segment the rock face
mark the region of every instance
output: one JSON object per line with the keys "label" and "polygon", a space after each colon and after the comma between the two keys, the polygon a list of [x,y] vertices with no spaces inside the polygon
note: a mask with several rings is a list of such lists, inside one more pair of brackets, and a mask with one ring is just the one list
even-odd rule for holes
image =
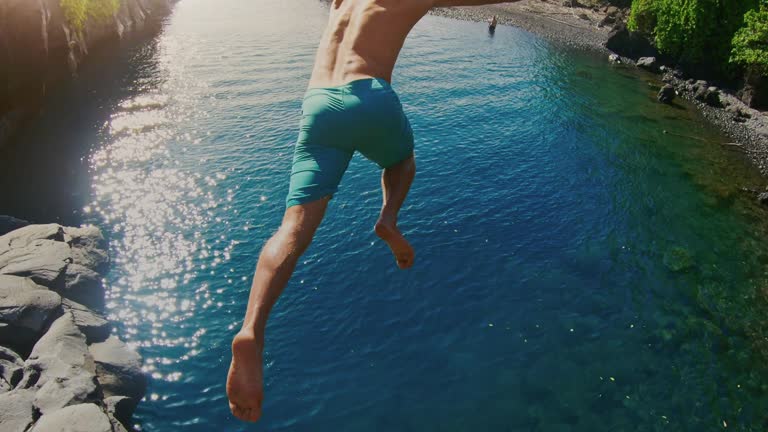
{"label": "rock face", "polygon": [[652,44],[645,37],[638,33],[630,32],[624,24],[618,24],[611,32],[604,46],[611,51],[621,56],[634,59],[641,57],[654,57],[658,56],[658,52]]}
{"label": "rock face", "polygon": [[676,95],[675,88],[671,84],[667,84],[663,87],[662,87],[657,97],[658,101],[662,103],[671,103],[674,99]]}
{"label": "rock face", "polygon": [[38,111],[48,88],[55,82],[75,74],[80,63],[88,56],[89,52],[103,45],[116,41],[130,34],[151,28],[151,23],[169,12],[173,0],[120,0],[120,8],[114,16],[103,18],[89,17],[80,30],[67,21],[59,0],[3,0],[0,5],[0,148],[4,145],[23,121],[32,116]]}
{"label": "rock face", "polygon": [[117,432],[126,431],[137,402],[142,399],[146,390],[147,378],[141,368],[141,357],[116,337],[109,337],[111,327],[108,321],[94,309],[103,304],[104,294],[101,280],[108,263],[105,239],[96,227],[68,228],[51,225],[30,225],[0,236],[0,431],[94,431]]}
{"label": "rock face", "polygon": [[739,92],[738,96],[746,105],[752,108],[764,110],[768,110],[768,77],[759,73],[756,71],[751,70],[746,73],[744,86]]}

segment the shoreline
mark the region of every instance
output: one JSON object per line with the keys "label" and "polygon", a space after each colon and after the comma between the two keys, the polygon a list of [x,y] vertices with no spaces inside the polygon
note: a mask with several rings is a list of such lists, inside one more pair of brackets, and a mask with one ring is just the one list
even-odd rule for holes
{"label": "shoreline", "polygon": [[[464,21],[485,22],[492,16],[497,15],[499,24],[520,28],[555,43],[605,56],[608,63],[608,56],[614,53],[606,47],[614,25],[625,21],[628,11],[605,7],[597,8],[563,6],[550,0],[522,0],[518,2],[470,7],[453,7],[433,9],[431,15]],[[733,141],[734,149],[743,152],[747,159],[757,167],[764,177],[768,178],[768,112],[763,112],[750,108],[732,93],[717,89],[722,107],[713,106],[696,99],[692,81],[697,77],[680,77],[668,72],[663,77],[657,69],[650,75],[662,88],[666,83],[674,86],[676,95],[692,103],[703,117]],[[621,57],[619,67],[637,67],[635,59]]]}

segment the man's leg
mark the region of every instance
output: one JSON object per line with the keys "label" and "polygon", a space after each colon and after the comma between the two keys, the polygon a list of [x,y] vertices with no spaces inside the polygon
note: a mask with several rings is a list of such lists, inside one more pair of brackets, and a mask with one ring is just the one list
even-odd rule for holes
{"label": "man's leg", "polygon": [[402,269],[407,269],[413,265],[415,253],[409,242],[405,239],[397,227],[397,220],[399,211],[405,200],[414,178],[416,169],[414,158],[412,154],[408,159],[384,170],[382,176],[383,204],[379,218],[375,226],[375,231],[377,235],[388,243],[396,259],[398,266]]}
{"label": "man's leg", "polygon": [[328,201],[328,197],[310,203],[290,207],[286,210],[282,224],[277,233],[266,243],[261,252],[252,285],[243,326],[232,342],[232,351],[233,357],[228,376],[226,388],[232,413],[238,418],[245,421],[257,421],[261,414],[263,395],[263,364],[262,353],[264,342],[264,333],[269,313],[291,276],[297,261],[309,245],[324,216]]}

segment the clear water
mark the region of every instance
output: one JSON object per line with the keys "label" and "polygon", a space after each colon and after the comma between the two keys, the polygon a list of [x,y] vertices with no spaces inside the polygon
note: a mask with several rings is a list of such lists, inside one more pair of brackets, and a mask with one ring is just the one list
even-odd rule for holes
{"label": "clear water", "polygon": [[[759,174],[688,106],[665,107],[654,102],[654,88],[636,71],[611,68],[603,58],[562,49],[524,31],[501,26],[491,38],[483,25],[427,16],[414,30],[403,51],[394,81],[416,133],[419,173],[400,222],[417,250],[417,264],[410,272],[397,271],[389,251],[371,233],[380,202],[377,168],[356,156],[316,238],[275,309],[267,333],[266,398],[262,423],[252,427],[236,421],[228,412],[224,387],[231,338],[241,319],[257,254],[280,221],[303,94],[327,11],[325,2],[290,0],[186,0],[180,3],[157,39],[137,47],[110,69],[87,73],[25,134],[24,145],[4,157],[4,186],[15,186],[4,206],[34,214],[97,222],[109,233],[114,263],[109,278],[109,315],[122,324],[115,332],[141,350],[152,378],[149,394],[136,413],[136,423],[144,431],[662,431],[765,430],[768,423],[766,356],[766,215],[741,188],[761,185]],[[52,208],[27,197],[41,191],[50,191]]]}

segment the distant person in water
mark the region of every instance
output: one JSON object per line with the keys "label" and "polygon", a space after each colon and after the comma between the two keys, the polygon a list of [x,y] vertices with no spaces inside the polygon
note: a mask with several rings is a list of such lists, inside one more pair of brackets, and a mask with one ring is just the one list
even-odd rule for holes
{"label": "distant person in water", "polygon": [[497,24],[497,16],[495,15],[490,19],[488,20],[489,24],[489,30],[491,33],[495,32],[495,31]]}
{"label": "distant person in water", "polygon": [[[330,17],[317,52],[315,65],[303,103],[301,124],[294,154],[285,214],[280,228],[262,249],[256,268],[243,324],[232,343],[232,358],[226,386],[231,411],[238,419],[255,422],[261,415],[263,396],[263,361],[264,333],[270,311],[289,280],[299,258],[308,247],[354,153],[358,151],[383,169],[382,179],[383,205],[373,231],[390,247],[399,268],[408,270],[414,263],[414,250],[398,229],[398,213],[405,200],[415,174],[413,134],[398,97],[390,85],[393,69],[405,40],[413,26],[434,7],[491,4],[503,1],[485,0],[332,0],[330,7]],[[339,269],[344,269],[344,262],[338,262]]]}

